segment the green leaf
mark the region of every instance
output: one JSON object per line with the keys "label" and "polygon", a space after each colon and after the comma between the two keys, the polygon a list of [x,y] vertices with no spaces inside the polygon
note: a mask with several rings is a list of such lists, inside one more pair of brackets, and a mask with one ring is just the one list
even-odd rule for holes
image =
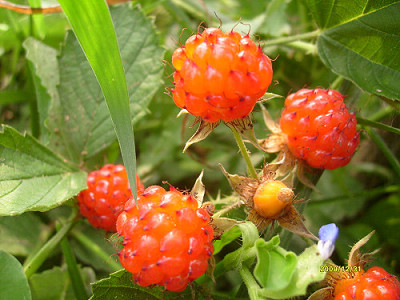
{"label": "green leaf", "polygon": [[397,49],[400,42],[399,30],[397,21],[400,17],[400,1],[366,1],[359,0],[350,2],[346,1],[308,1],[317,22],[324,30],[317,40],[318,52],[323,62],[336,73],[353,82],[365,91],[392,99],[400,99],[400,88],[398,84],[400,80],[400,55]]}
{"label": "green leaf", "polygon": [[178,293],[165,291],[165,289],[157,286],[151,287],[144,287],[134,284],[132,278],[132,274],[124,270],[122,270],[109,275],[111,276],[92,284],[93,295],[90,300],[124,299],[128,300],[141,299],[153,300],[160,299],[186,299],[186,297],[192,298],[191,289],[187,288],[184,292]]}
{"label": "green leaf", "polygon": [[[115,242],[110,241],[105,238],[104,231],[93,228],[94,227],[82,221],[77,228],[75,228],[69,241],[78,259],[86,264],[93,266],[97,270],[105,271],[109,273],[123,268],[119,263],[118,256],[116,254],[119,250]],[[100,257],[96,254],[100,252],[104,253],[106,257]]]}
{"label": "green leaf", "polygon": [[215,255],[220,252],[223,248],[223,247],[227,245],[236,239],[240,236],[241,236],[241,232],[238,226],[234,226],[229,230],[224,233],[219,240],[214,241],[213,246],[214,244],[214,251],[213,255]]}
{"label": "green leaf", "polygon": [[320,267],[324,261],[319,252],[316,245],[307,248],[301,255],[297,256],[293,252],[288,252],[272,241],[266,242],[262,240],[257,243],[264,252],[260,251],[258,255],[262,260],[257,263],[254,274],[259,281],[264,287],[258,291],[258,295],[274,299],[285,299],[306,294],[308,286],[312,283],[321,281],[325,278],[325,273],[320,271]]}
{"label": "green leaf", "polygon": [[278,236],[274,236],[269,242],[262,239],[257,240],[256,244],[257,256],[257,263],[254,271],[254,275],[262,287],[273,291],[285,289],[291,281],[296,269],[297,261],[297,256],[292,252],[287,252],[278,246],[280,241]]}
{"label": "green leaf", "polygon": [[10,217],[0,217],[0,231],[1,235],[0,244],[0,249],[16,256],[28,256],[39,242],[44,242],[42,237],[47,237],[50,228],[45,227],[39,218],[33,213],[26,213],[22,215]]}
{"label": "green leaf", "polygon": [[27,300],[31,299],[31,292],[28,283],[27,279],[24,273],[21,265],[17,259],[11,255],[1,250],[0,251],[0,299],[23,299]]}
{"label": "green leaf", "polygon": [[[32,294],[32,299],[49,300],[56,300],[75,299],[74,293],[71,284],[68,273],[66,268],[55,267],[51,269],[44,271],[40,273],[36,273],[31,276],[29,280],[31,288]],[[95,275],[92,269],[87,267],[85,268],[81,268],[80,271],[86,286],[88,293],[90,293],[90,283],[95,281]]]}
{"label": "green leaf", "polygon": [[356,0],[352,1],[344,0],[307,0],[307,4],[319,28],[329,28],[350,22],[368,14],[372,14],[379,10],[389,6],[399,1],[393,0]]}
{"label": "green leaf", "polygon": [[31,37],[29,37],[24,41],[23,46],[26,52],[26,57],[29,62],[29,68],[31,72],[35,89],[38,109],[41,136],[43,141],[47,141],[46,135],[47,131],[45,128],[45,120],[47,119],[51,98],[58,102],[58,95],[57,86],[60,81],[59,77],[58,64],[56,57],[57,51],[54,49]]}
{"label": "green leaf", "polygon": [[266,8],[265,18],[262,24],[257,31],[263,34],[267,34],[273,36],[280,36],[284,34],[288,34],[290,31],[290,26],[288,22],[288,18],[286,12],[287,7],[290,1],[284,0],[273,0],[268,2],[267,9]]}
{"label": "green leaf", "polygon": [[12,215],[21,214],[27,211],[46,211],[61,204],[75,195],[80,191],[86,188],[86,173],[78,171],[75,167],[65,162],[29,135],[22,135],[13,128],[6,126],[2,126],[0,133],[0,196],[1,200],[0,205],[0,215]]}
{"label": "green leaf", "polygon": [[[91,67],[95,74],[107,103],[120,146],[123,160],[127,170],[129,181],[135,197],[136,191],[136,159],[134,138],[129,103],[129,98],[127,84],[115,32],[106,2],[101,0],[79,1],[72,1],[60,0],[60,4],[69,21]],[[121,22],[119,26],[125,35],[120,41],[121,45],[127,44],[134,47],[127,54],[130,63],[139,57],[144,53],[138,50],[143,50],[143,46],[155,42],[151,38],[155,36],[151,31],[149,37],[145,35],[148,30],[143,18],[136,13],[130,14],[125,5],[116,9],[121,13],[117,19]],[[146,60],[139,59],[134,69],[138,76],[138,82],[130,82],[130,88],[138,89],[143,82],[145,87],[148,83],[144,80],[149,80],[145,75],[154,73],[154,59],[159,58],[157,51],[148,51],[146,53],[155,57],[145,56]],[[87,108],[81,104],[80,108],[74,107],[74,112]],[[89,117],[85,114],[84,119],[76,117],[81,122]],[[75,119],[75,114],[67,115],[70,119]],[[82,129],[72,126],[76,133]],[[151,65],[150,72],[143,72]],[[133,32],[134,39],[128,39]],[[101,99],[98,94],[95,103]],[[89,113],[96,113],[97,111],[88,110]],[[82,127],[87,129],[88,125],[86,124]],[[84,136],[86,144],[88,136]],[[141,30],[142,24],[146,31]],[[78,153],[85,154],[84,150]],[[80,94],[74,94],[80,98]],[[91,132],[91,136],[96,135]]]}

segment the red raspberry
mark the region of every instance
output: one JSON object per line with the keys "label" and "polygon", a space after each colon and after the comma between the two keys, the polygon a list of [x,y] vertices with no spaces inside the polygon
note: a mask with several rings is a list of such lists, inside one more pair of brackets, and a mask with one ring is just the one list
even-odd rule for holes
{"label": "red raspberry", "polygon": [[272,79],[272,65],[270,59],[262,52],[261,47],[256,45],[247,35],[243,36],[236,32],[232,31],[225,33],[217,28],[206,28],[202,34],[197,34],[190,37],[183,46],[175,50],[172,57],[172,63],[175,68],[174,79],[175,88],[171,90],[177,107],[183,108],[193,115],[200,117],[204,120],[212,123],[222,120],[226,122],[245,117],[251,112],[258,99],[264,95]]}
{"label": "red raspberry", "polygon": [[290,151],[297,157],[304,160],[311,166],[315,168],[326,169],[335,169],[349,163],[359,143],[360,135],[356,128],[357,122],[354,113],[350,113],[343,101],[344,97],[338,92],[333,90],[313,89],[315,90],[303,89],[288,96],[285,101],[285,106],[280,121],[281,130],[287,135],[287,143]]}
{"label": "red raspberry", "polygon": [[[88,219],[91,224],[95,227],[104,229],[111,232],[116,232],[116,222],[117,218],[123,209],[126,202],[132,195],[129,185],[126,171],[124,165],[117,165],[107,164],[100,169],[90,173],[87,179],[87,184],[88,188],[78,194],[78,202],[81,214]],[[137,175],[137,194],[141,194],[144,190],[144,187]]]}
{"label": "red raspberry", "polygon": [[119,215],[117,222],[117,232],[125,238],[123,242],[124,248],[118,253],[122,265],[125,269],[133,274],[134,281],[141,286],[158,285],[164,286],[167,290],[179,292],[184,290],[189,282],[194,280],[205,272],[208,266],[208,261],[214,250],[212,242],[214,234],[213,228],[209,225],[210,217],[204,209],[198,207],[197,201],[189,195],[183,194],[172,187],[167,191],[159,186],[150,186],[137,198],[137,206],[132,198],[126,203],[124,212]]}
{"label": "red raspberry", "polygon": [[335,300],[378,300],[382,299],[389,300],[396,300],[400,299],[400,284],[396,277],[388,273],[382,267],[372,267],[365,272],[355,277],[356,278],[345,279],[338,281],[335,287]]}

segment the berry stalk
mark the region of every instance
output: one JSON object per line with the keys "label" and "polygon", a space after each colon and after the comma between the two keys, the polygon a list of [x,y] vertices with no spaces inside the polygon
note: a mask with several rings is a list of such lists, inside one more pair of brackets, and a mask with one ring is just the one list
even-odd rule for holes
{"label": "berry stalk", "polygon": [[233,128],[231,128],[237,144],[245,161],[247,165],[249,175],[254,178],[256,179],[258,178],[257,173],[254,167],[251,162],[249,154],[244,144],[243,140],[241,136],[236,129],[232,127]]}

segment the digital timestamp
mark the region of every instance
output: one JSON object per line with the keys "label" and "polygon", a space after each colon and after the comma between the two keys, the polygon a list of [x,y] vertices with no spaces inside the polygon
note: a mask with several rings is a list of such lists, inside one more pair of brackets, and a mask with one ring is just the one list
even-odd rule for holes
{"label": "digital timestamp", "polygon": [[357,272],[361,272],[361,266],[331,266],[323,265],[321,266],[320,267],[320,272]]}

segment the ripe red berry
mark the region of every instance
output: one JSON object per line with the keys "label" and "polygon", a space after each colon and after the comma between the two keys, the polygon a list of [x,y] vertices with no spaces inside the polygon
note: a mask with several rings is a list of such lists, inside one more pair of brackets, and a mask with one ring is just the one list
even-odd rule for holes
{"label": "ripe red berry", "polygon": [[364,273],[359,273],[353,278],[346,278],[338,281],[335,286],[334,299],[337,300],[378,300],[382,299],[389,300],[396,300],[400,299],[400,284],[396,277],[388,273],[382,267],[372,267]]}
{"label": "ripe red berry", "polygon": [[179,292],[185,289],[188,283],[194,280],[205,272],[208,266],[208,260],[212,255],[214,249],[212,242],[214,235],[213,228],[209,225],[210,217],[204,209],[198,207],[197,201],[189,195],[183,194],[172,187],[167,191],[159,186],[150,186],[137,198],[137,206],[132,198],[126,203],[124,212],[119,215],[117,222],[117,232],[125,238],[123,242],[124,248],[118,253],[122,265],[125,269],[133,274],[134,281],[141,286],[157,285],[164,286],[167,290]]}
{"label": "ripe red berry", "polygon": [[[87,180],[88,189],[83,191],[78,194],[78,202],[81,214],[95,227],[104,229],[111,232],[116,232],[116,222],[117,218],[122,211],[126,202],[132,195],[129,185],[126,171],[124,165],[115,165],[109,164],[104,166],[99,170],[94,171],[89,174]],[[141,194],[144,190],[144,187],[137,175],[137,194]]]}
{"label": "ripe red berry", "polygon": [[280,121],[281,131],[287,135],[287,143],[290,151],[297,157],[304,160],[311,166],[315,168],[326,169],[335,169],[349,163],[359,143],[360,135],[356,128],[357,122],[354,113],[350,113],[343,101],[344,97],[338,92],[333,90],[313,89],[315,90],[303,89],[288,96],[285,101],[285,106]]}
{"label": "ripe red berry", "polygon": [[232,31],[225,33],[217,28],[206,28],[202,34],[197,34],[190,37],[183,46],[175,50],[172,57],[172,63],[176,70],[174,74],[174,81],[175,87],[172,91],[174,101],[178,107],[183,108],[193,115],[200,117],[204,120],[212,123],[222,120],[226,122],[245,117],[251,112],[258,99],[264,95],[272,79],[272,65],[270,59],[262,52],[261,47],[256,45],[247,35],[243,36],[236,32]]}

